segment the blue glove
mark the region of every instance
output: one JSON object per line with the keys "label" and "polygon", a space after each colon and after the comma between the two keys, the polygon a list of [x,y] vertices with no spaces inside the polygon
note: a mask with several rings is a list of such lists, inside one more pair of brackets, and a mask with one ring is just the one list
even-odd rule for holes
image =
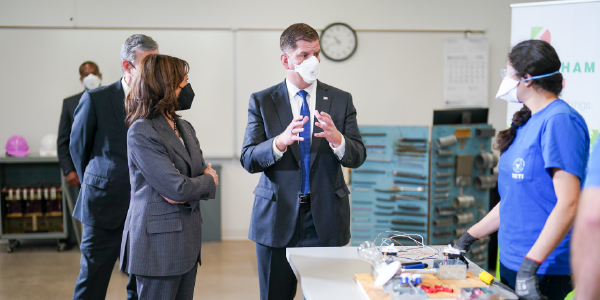
{"label": "blue glove", "polygon": [[524,259],[517,274],[516,278],[515,291],[519,299],[538,299],[547,300],[548,298],[542,295],[539,288],[539,282],[536,273],[541,264],[526,257]]}

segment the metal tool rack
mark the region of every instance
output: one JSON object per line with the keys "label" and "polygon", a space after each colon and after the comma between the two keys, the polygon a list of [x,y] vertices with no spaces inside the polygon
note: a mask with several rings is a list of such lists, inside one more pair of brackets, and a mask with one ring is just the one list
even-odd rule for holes
{"label": "metal tool rack", "polygon": [[[400,231],[412,234],[421,234],[427,243],[428,194],[429,162],[429,128],[412,126],[360,126],[361,135],[367,150],[367,159],[361,167],[351,171],[352,201],[352,238],[351,245],[357,245],[366,240],[374,241],[379,234],[384,231]],[[382,238],[387,238],[394,233],[385,233],[375,242],[380,243]]]}
{"label": "metal tool rack", "polygon": [[[430,243],[437,245],[452,244],[468,229],[484,217],[489,211],[489,190],[497,185],[497,176],[491,174],[492,170],[498,163],[498,158],[491,153],[492,138],[495,134],[495,130],[489,124],[476,124],[472,125],[433,125],[432,132],[430,204],[429,211]],[[489,237],[485,237],[471,246],[471,250],[468,254],[469,259],[484,269],[487,269]]]}
{"label": "metal tool rack", "polygon": [[[22,158],[12,157],[0,157],[0,188],[10,185],[32,185],[39,184],[40,181],[44,181],[54,185],[61,185],[61,172],[57,157],[48,157],[31,156]],[[67,216],[65,197],[62,197],[62,231],[58,232],[36,232],[14,233],[6,233],[6,194],[0,192],[0,239],[9,241],[5,248],[9,253],[19,246],[21,240],[57,239],[57,250],[61,251],[65,249],[67,245],[65,241],[68,237]]]}
{"label": "metal tool rack", "polygon": [[[429,139],[430,132],[428,127],[391,126],[360,126],[361,135],[367,150],[367,159],[361,167],[351,170],[351,232],[352,236],[351,245],[355,246],[366,240],[380,244],[383,238],[389,238],[394,233],[385,233],[376,238],[381,233],[387,231],[400,231],[405,233],[423,235],[425,243],[433,245],[452,244],[468,228],[483,218],[489,210],[489,190],[496,187],[498,176],[491,174],[499,159],[491,153],[492,139],[495,135],[495,130],[489,124],[469,124],[467,125],[435,125],[431,130],[431,143]],[[489,237],[480,240],[472,246],[468,257],[482,268],[487,268]]]}

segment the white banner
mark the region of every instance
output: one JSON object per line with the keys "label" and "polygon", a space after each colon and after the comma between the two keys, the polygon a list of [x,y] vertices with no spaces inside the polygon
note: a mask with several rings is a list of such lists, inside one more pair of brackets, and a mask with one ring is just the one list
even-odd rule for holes
{"label": "white banner", "polygon": [[[600,129],[600,1],[554,1],[511,5],[512,11],[511,47],[522,41],[532,39],[541,39],[547,41],[555,48],[562,63],[561,72],[567,83],[559,98],[564,100],[584,117],[590,130],[590,136],[593,144],[598,135],[598,129]],[[510,124],[514,113],[520,109],[522,105],[509,103],[507,114],[507,128]]]}

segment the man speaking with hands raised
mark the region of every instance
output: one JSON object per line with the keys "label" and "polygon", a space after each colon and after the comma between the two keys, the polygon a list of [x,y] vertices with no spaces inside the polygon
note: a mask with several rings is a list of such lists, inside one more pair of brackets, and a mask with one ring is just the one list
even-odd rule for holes
{"label": "man speaking with hands raised", "polygon": [[256,242],[256,247],[261,299],[293,299],[296,291],[297,280],[286,258],[286,247],[317,247],[346,245],[350,238],[350,212],[348,196],[350,192],[345,184],[341,167],[357,168],[366,160],[366,151],[357,126],[356,113],[350,94],[316,80],[320,69],[320,49],[318,33],[309,25],[300,23],[289,26],[280,36],[281,62],[287,73],[286,79],[281,83],[251,95],[248,111],[248,120],[240,160],[243,167],[250,173],[262,173],[258,185],[254,191],[255,197],[248,238]]}

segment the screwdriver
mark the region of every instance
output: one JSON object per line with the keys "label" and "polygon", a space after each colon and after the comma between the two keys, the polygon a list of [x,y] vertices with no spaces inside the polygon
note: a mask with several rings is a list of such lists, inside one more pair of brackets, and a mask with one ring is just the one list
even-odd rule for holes
{"label": "screwdriver", "polygon": [[513,293],[515,293],[513,289],[506,285],[502,283],[497,281],[491,274],[485,271],[482,271],[479,275],[479,279],[481,280],[485,283],[489,285],[495,285],[501,288],[509,291]]}

